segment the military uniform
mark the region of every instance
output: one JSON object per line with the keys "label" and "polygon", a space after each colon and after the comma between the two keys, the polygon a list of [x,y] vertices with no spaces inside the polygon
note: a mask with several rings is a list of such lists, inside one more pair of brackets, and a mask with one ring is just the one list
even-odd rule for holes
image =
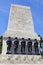
{"label": "military uniform", "polygon": [[6,42],[8,46],[7,49],[8,50],[10,50],[12,43],[11,37],[8,37],[8,38],[7,42]]}
{"label": "military uniform", "polygon": [[35,51],[36,53],[38,50],[38,41],[35,39],[34,45]]}
{"label": "military uniform", "polygon": [[14,43],[14,51],[17,52],[18,48],[19,42],[17,38],[15,38]]}
{"label": "military uniform", "polygon": [[21,45],[21,52],[23,52],[23,49],[25,53],[25,49],[26,43],[24,39],[25,38],[22,38]]}
{"label": "military uniform", "polygon": [[31,39],[28,39],[27,45],[28,51],[28,52],[32,51],[32,43]]}

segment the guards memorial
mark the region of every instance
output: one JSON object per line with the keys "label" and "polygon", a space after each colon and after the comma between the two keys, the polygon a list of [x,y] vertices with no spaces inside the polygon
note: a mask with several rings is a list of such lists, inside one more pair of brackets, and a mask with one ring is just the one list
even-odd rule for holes
{"label": "guards memorial", "polygon": [[23,36],[25,39],[31,38],[33,41],[35,39],[40,40],[40,39],[36,33],[35,34],[34,27],[32,17],[31,8],[26,6],[18,5],[12,4],[11,7],[9,17],[7,30],[6,31],[3,35],[3,41],[2,54],[6,54],[7,50],[7,48],[6,41],[9,36],[11,36],[13,38],[18,37],[20,40]]}

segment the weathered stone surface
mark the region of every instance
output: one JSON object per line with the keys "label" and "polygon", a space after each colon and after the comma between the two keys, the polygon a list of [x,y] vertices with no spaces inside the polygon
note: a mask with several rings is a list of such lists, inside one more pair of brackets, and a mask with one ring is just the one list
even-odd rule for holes
{"label": "weathered stone surface", "polygon": [[34,27],[32,17],[31,11],[30,7],[23,6],[19,5],[14,5],[12,4],[11,6],[9,18],[8,26],[7,30],[4,35],[4,37],[6,37],[10,36],[14,38],[15,37],[22,38],[22,37],[26,38],[30,38],[35,39],[36,37],[39,41],[39,38],[35,32],[34,31]]}
{"label": "weathered stone surface", "polygon": [[0,58],[0,64],[4,64],[2,63],[7,64],[43,64],[43,59],[41,59],[41,56],[35,55],[36,56],[32,55],[33,56],[29,55],[0,55],[1,60]]}
{"label": "weathered stone surface", "polygon": [[[33,23],[32,18],[31,11],[30,7],[28,7],[17,5],[11,5],[11,8],[9,17],[9,21],[7,31],[4,33],[3,37],[6,37],[10,36],[13,37],[18,36],[16,37],[22,38],[20,37],[28,38],[29,37],[33,39],[36,38],[39,40],[39,38],[35,32],[34,31]],[[3,38],[3,44],[2,51],[2,55],[0,55],[0,64],[9,65],[14,64],[12,65],[16,65],[20,64],[24,65],[27,64],[25,65],[29,64],[27,65],[38,64],[43,64],[43,60],[42,60],[40,55],[12,55],[14,54],[10,55],[6,55],[7,49],[6,40]]]}
{"label": "weathered stone surface", "polygon": [[12,38],[19,37],[17,38],[22,38],[23,37],[27,39],[28,38],[35,39],[35,37],[38,41],[40,39],[36,33],[34,31],[34,27],[32,17],[31,11],[30,7],[18,5],[12,4],[11,6],[9,18],[7,30],[4,34],[3,36],[3,41],[2,54],[6,54],[7,50],[6,40],[4,38],[5,37],[11,36]]}

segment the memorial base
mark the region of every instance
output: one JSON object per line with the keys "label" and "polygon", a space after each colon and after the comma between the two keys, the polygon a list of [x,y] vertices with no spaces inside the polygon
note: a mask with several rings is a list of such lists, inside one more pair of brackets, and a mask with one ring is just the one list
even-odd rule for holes
{"label": "memorial base", "polygon": [[9,64],[42,64],[43,62],[43,60],[42,60],[40,55],[0,55],[0,64],[4,64],[8,65]]}

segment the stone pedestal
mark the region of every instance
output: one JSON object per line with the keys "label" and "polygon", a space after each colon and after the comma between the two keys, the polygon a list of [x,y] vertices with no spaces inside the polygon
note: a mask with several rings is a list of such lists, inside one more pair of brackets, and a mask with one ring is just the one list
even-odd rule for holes
{"label": "stone pedestal", "polygon": [[29,64],[28,65],[34,64],[32,65],[36,64],[41,65],[39,64],[43,65],[43,59],[41,59],[41,56],[38,56],[34,55],[36,56],[32,55],[33,56],[29,55],[0,55],[1,60],[0,58],[0,64],[9,65],[9,64],[12,65],[10,64],[15,65],[21,64],[23,65],[27,64],[25,65]]}

